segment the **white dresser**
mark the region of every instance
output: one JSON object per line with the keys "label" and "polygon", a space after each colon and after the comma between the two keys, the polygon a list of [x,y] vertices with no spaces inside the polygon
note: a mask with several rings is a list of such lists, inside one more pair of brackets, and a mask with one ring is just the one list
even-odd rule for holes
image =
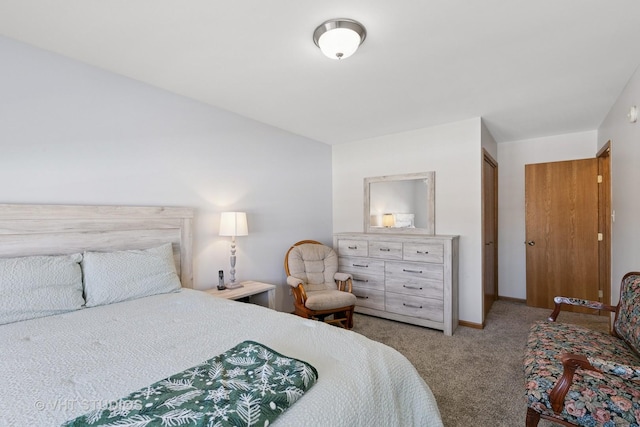
{"label": "white dresser", "polygon": [[334,248],[339,256],[339,272],[353,274],[353,292],[357,298],[355,310],[357,312],[441,330],[447,335],[452,335],[458,324],[458,236],[349,233],[336,233],[334,237]]}

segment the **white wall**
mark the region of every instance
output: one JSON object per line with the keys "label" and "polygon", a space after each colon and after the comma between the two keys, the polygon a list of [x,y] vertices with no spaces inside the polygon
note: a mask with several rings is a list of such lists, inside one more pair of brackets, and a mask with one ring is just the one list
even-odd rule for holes
{"label": "white wall", "polygon": [[481,122],[481,145],[494,160],[498,161],[498,153],[497,144],[493,136],[489,131],[484,123],[485,122]]}
{"label": "white wall", "polygon": [[445,125],[379,137],[333,146],[333,204],[334,232],[363,231],[363,181],[366,177],[435,171],[436,193],[435,197],[436,213],[436,234],[460,234],[459,299],[460,320],[481,324],[482,320],[481,231],[481,128],[480,117],[468,120]]}
{"label": "white wall", "polygon": [[[194,257],[195,288],[208,288],[217,284],[217,271],[222,268],[229,277],[229,238],[217,237],[219,213],[226,210],[242,210],[248,212],[249,236],[238,238],[237,278],[241,280],[258,280],[284,285],[283,257],[290,244],[302,239],[314,239],[332,244],[331,175],[331,147],[74,61],[0,37],[0,148],[0,203],[163,205],[191,206],[196,208]],[[286,287],[278,288],[278,308],[289,310],[293,307]]]}
{"label": "white wall", "polygon": [[498,144],[499,177],[499,199],[498,206],[499,226],[499,296],[526,300],[526,295],[525,220],[524,165],[596,157],[596,131],[590,131]]}
{"label": "white wall", "polygon": [[640,271],[640,198],[638,189],[640,185],[640,122],[630,123],[626,116],[630,107],[635,105],[640,107],[640,69],[636,71],[604,120],[597,132],[598,147],[602,147],[607,141],[611,140],[612,207],[615,212],[615,220],[612,224],[612,275],[611,279],[612,289],[611,299],[614,304],[618,302],[621,277],[626,273],[632,271]]}

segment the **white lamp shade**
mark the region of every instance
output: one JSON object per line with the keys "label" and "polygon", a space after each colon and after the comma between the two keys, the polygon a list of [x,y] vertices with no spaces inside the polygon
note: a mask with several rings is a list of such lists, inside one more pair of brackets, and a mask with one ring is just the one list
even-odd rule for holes
{"label": "white lamp shade", "polygon": [[334,28],[321,35],[318,41],[318,44],[323,54],[332,59],[344,59],[354,54],[358,48],[361,42],[361,38],[359,34],[350,28]]}
{"label": "white lamp shade", "polygon": [[248,235],[248,229],[246,216],[246,212],[222,212],[220,219],[220,225],[219,236],[244,236]]}
{"label": "white lamp shade", "polygon": [[395,219],[393,214],[384,214],[382,219],[384,228],[385,227],[394,227],[395,225]]}

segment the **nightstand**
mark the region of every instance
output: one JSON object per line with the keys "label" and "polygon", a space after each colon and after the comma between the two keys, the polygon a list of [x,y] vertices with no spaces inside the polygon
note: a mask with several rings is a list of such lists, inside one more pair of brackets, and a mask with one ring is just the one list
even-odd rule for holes
{"label": "nightstand", "polygon": [[275,291],[276,287],[275,285],[254,281],[246,281],[240,283],[244,286],[234,289],[219,290],[215,288],[204,291],[216,297],[234,300],[238,300],[247,297],[256,297],[264,299],[266,297],[267,301],[266,303],[268,308],[275,310]]}

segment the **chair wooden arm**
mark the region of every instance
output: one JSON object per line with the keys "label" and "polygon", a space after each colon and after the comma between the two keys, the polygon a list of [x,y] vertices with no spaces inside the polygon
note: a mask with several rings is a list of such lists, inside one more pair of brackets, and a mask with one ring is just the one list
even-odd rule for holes
{"label": "chair wooden arm", "polygon": [[293,295],[296,303],[300,303],[303,307],[307,299],[306,291],[304,289],[302,280],[298,278],[291,276],[287,276],[287,285],[291,286]]}
{"label": "chair wooden arm", "polygon": [[293,288],[292,289],[293,295],[295,300],[298,305],[304,306],[306,302],[307,298],[307,295],[305,290],[301,283],[297,287]]}
{"label": "chair wooden arm", "polygon": [[352,278],[350,277],[346,280],[336,280],[336,283],[338,287],[338,290],[347,292],[352,293]]}
{"label": "chair wooden arm", "polygon": [[592,309],[599,310],[604,310],[612,312],[616,312],[617,307],[604,304],[600,302],[568,297],[556,296],[554,299],[555,308],[551,314],[548,318],[548,321],[555,322],[562,308],[562,305],[566,305],[579,306]]}
{"label": "chair wooden arm", "polygon": [[591,365],[585,356],[575,354],[563,353],[559,357],[563,365],[563,373],[550,393],[549,398],[552,408],[556,413],[560,413],[564,405],[565,398],[572,383],[575,372],[578,368],[600,372],[600,371]]}

